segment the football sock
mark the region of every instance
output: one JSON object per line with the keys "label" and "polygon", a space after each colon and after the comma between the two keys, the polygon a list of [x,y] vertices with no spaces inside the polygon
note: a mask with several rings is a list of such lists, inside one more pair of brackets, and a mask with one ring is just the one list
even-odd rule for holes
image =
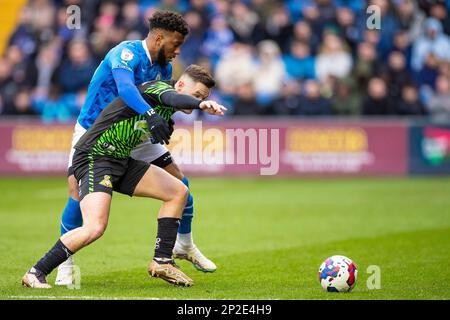
{"label": "football sock", "polygon": [[188,233],[182,234],[183,233],[178,233],[177,238],[177,243],[182,246],[181,247],[185,248],[189,248],[193,247],[193,244],[192,233]]}
{"label": "football sock", "polygon": [[[193,198],[192,194],[189,193],[189,195],[185,206],[180,224],[178,231],[178,233],[183,234],[191,233],[192,225],[192,221],[194,212],[193,203]],[[189,188],[189,183],[187,177],[185,176],[182,180],[185,185]]]}
{"label": "football sock", "polygon": [[60,239],[56,243],[36,264],[34,268],[42,272],[46,275],[50,274],[53,270],[70,257],[73,253],[64,245]]}
{"label": "football sock", "polygon": [[82,217],[80,206],[80,202],[73,199],[73,198],[69,197],[68,201],[64,210],[61,218],[60,231],[61,236],[67,232],[82,226],[83,222]]}
{"label": "football sock", "polygon": [[175,243],[177,236],[177,230],[179,226],[179,218],[158,218],[158,226],[156,242],[155,246],[154,261],[161,262],[172,261],[172,253]]}

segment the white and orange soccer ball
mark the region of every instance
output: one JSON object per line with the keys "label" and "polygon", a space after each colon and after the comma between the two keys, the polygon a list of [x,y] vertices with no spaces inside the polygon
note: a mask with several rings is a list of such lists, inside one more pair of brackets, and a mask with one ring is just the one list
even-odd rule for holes
{"label": "white and orange soccer ball", "polygon": [[336,255],[328,258],[322,263],[319,269],[318,275],[320,283],[324,290],[331,292],[347,292],[351,291],[354,287],[356,283],[357,277],[357,268],[353,261],[347,257],[340,255]]}

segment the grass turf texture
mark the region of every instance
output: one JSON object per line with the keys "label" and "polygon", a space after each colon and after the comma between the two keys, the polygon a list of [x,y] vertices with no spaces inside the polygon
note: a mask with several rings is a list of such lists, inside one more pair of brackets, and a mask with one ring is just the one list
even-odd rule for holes
{"label": "grass turf texture", "polygon": [[[197,178],[190,181],[195,198],[194,239],[203,252],[217,263],[219,269],[210,275],[199,272],[189,263],[183,261],[179,263],[183,270],[194,279],[195,285],[190,288],[174,287],[161,280],[147,277],[146,266],[152,254],[156,230],[156,215],[160,204],[154,200],[114,195],[108,229],[101,239],[76,254],[76,262],[81,268],[81,289],[54,288],[49,290],[33,290],[20,287],[20,280],[24,272],[54,244],[59,234],[59,221],[66,199],[65,178],[1,178],[0,183],[0,271],[0,299],[44,298],[117,299],[127,298],[196,299],[450,299],[450,271],[448,267],[450,248],[450,178],[326,180],[234,179]],[[354,259],[359,269],[357,285],[351,294],[325,293],[317,280],[318,267],[325,258],[335,254],[342,254]],[[381,269],[381,290],[369,290],[365,284],[369,276],[366,272],[368,265],[378,265]],[[53,272],[48,278],[52,285],[57,272]]]}

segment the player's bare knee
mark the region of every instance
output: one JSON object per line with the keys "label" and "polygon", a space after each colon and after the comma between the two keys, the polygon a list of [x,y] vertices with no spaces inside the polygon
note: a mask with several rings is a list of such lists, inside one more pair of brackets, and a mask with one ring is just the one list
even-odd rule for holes
{"label": "player's bare knee", "polygon": [[189,193],[189,189],[182,183],[181,183],[178,188],[177,197],[182,203],[186,203]]}
{"label": "player's bare knee", "polygon": [[104,233],[107,225],[104,223],[96,223],[89,226],[88,225],[89,238],[89,242],[92,242],[100,238]]}

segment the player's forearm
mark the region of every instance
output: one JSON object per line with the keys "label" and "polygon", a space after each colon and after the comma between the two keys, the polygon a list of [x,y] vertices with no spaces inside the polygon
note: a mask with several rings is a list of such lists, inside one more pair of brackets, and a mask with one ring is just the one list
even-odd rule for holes
{"label": "player's forearm", "polygon": [[133,109],[135,111],[140,114],[145,114],[151,107],[148,102],[144,100],[134,83],[133,75],[130,71],[123,69],[113,69],[113,75],[118,89],[118,93],[126,105]]}
{"label": "player's forearm", "polygon": [[202,101],[189,95],[181,94],[177,93],[174,91],[168,91],[170,92],[163,93],[161,97],[162,102],[166,105],[173,107],[176,109],[192,110],[193,109],[200,109],[199,105]]}

